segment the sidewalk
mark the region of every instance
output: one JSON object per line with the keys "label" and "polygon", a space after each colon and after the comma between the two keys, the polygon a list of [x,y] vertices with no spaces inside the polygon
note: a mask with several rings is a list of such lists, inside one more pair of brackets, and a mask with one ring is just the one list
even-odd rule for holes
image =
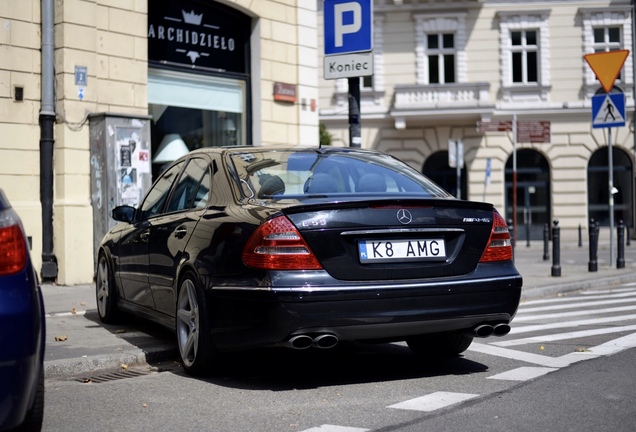
{"label": "sidewalk", "polygon": [[[121,369],[123,365],[151,363],[178,358],[178,350],[173,333],[157,325],[132,318],[119,325],[102,325],[97,316],[94,284],[67,286],[44,284],[42,288],[47,316],[47,335],[45,359],[45,371],[47,377],[79,375],[89,377],[96,371],[110,369]],[[561,277],[552,276],[553,258],[550,244],[548,261],[543,259],[544,251],[542,242],[535,242],[528,247],[520,242],[515,249],[515,265],[524,279],[522,301],[598,286],[636,282],[636,244],[625,247],[625,268],[617,269],[615,251],[614,262],[610,263],[609,244],[599,244],[598,257],[598,272],[588,271],[589,253],[587,246],[580,247],[576,244],[562,244],[560,252]]]}

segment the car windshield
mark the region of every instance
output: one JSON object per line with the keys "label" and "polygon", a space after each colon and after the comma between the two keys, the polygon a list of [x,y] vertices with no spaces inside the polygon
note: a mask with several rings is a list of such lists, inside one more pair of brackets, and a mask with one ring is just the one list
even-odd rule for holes
{"label": "car windshield", "polygon": [[318,195],[327,196],[353,194],[362,194],[411,195],[431,197],[451,197],[448,193],[424,176],[406,164],[391,156],[381,153],[357,150],[335,149],[326,150],[287,150],[239,151],[230,153],[229,157],[246,195],[266,199],[299,198]]}

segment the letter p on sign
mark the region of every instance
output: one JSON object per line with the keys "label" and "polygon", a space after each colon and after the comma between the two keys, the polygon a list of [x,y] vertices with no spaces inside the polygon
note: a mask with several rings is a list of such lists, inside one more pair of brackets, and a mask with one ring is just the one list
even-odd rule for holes
{"label": "letter p on sign", "polygon": [[[335,47],[343,47],[343,34],[350,34],[358,32],[361,28],[362,24],[362,12],[360,4],[355,2],[350,2],[346,3],[336,4],[334,7],[334,33]],[[345,24],[345,14],[348,13],[352,14],[352,22],[349,24]]]}
{"label": "letter p on sign", "polygon": [[325,55],[342,54],[371,51],[372,49],[372,24],[373,16],[372,7],[373,3],[372,0],[324,0],[323,4],[324,30],[324,47]]}

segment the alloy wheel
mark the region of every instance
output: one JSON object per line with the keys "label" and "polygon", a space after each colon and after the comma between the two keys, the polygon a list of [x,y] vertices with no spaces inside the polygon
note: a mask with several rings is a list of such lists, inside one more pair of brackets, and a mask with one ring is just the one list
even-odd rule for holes
{"label": "alloy wheel", "polygon": [[97,306],[100,318],[103,318],[107,316],[108,311],[110,291],[109,276],[109,269],[105,258],[102,256],[99,261],[96,282],[96,292]]}
{"label": "alloy wheel", "polygon": [[190,278],[186,278],[182,284],[179,294],[177,309],[177,338],[181,357],[186,367],[192,366],[196,360],[197,355],[199,348],[199,328],[200,317],[195,284]]}

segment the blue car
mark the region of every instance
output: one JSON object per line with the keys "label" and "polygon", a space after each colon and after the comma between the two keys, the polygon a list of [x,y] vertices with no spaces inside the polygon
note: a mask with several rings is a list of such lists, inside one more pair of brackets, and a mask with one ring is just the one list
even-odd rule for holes
{"label": "blue car", "polygon": [[37,275],[32,265],[26,236],[20,219],[11,206],[2,189],[0,189],[0,430],[39,431],[42,426],[44,406],[44,357],[45,335],[44,305]]}

